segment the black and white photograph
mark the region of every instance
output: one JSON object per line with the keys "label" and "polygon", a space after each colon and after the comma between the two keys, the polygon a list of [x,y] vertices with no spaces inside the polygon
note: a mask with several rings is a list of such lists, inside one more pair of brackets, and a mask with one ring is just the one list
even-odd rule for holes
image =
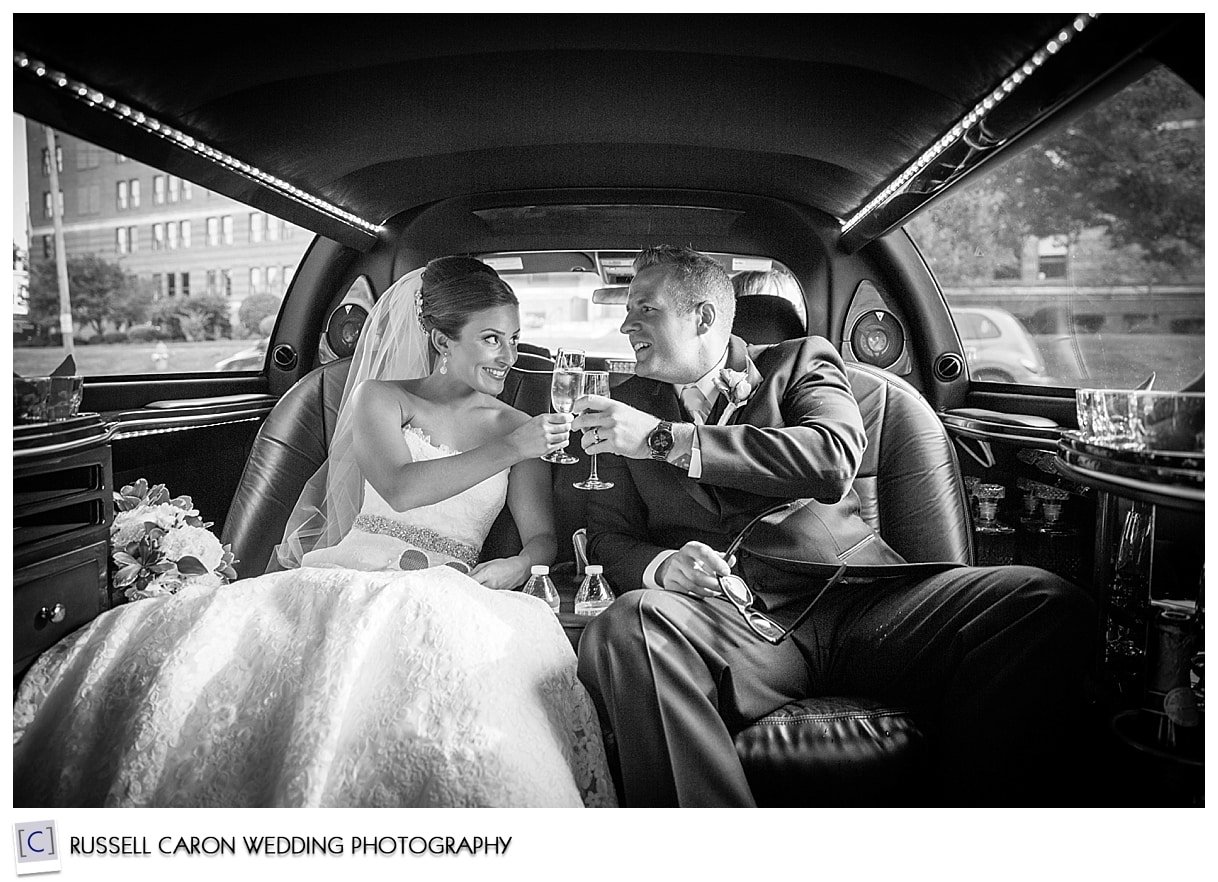
{"label": "black and white photograph", "polygon": [[[1008,818],[1028,824],[1035,811],[1129,810],[1131,827],[1204,805],[1205,15],[1161,12],[829,13],[128,14],[95,9],[13,14],[13,803],[16,821],[77,817],[70,809],[773,808],[764,819],[903,819]],[[756,813],[678,814],[734,851],[770,842]],[[571,836],[657,824],[630,811],[557,816]],[[114,841],[61,832],[62,872],[98,867]],[[486,814],[511,819],[522,850],[535,813]],[[50,827],[16,829],[18,873],[26,846]],[[270,812],[287,829],[318,814]],[[79,815],[120,828],[132,814]]]}

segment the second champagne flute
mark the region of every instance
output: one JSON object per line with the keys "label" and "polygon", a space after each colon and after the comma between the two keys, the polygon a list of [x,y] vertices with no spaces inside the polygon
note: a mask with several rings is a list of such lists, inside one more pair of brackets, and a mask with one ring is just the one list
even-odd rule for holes
{"label": "second champagne flute", "polygon": [[[580,379],[584,365],[584,351],[576,349],[559,348],[552,378],[551,401],[555,412],[567,413],[571,412],[575,398],[580,395]],[[575,464],[579,462],[577,458],[560,449],[540,457],[545,461],[557,464]]]}
{"label": "second champagne flute", "polygon": [[[581,389],[581,395],[598,395],[606,398],[610,395],[609,376],[608,372],[600,371],[585,371],[582,376]],[[575,488],[585,490],[607,490],[614,486],[612,482],[607,482],[600,479],[597,473],[597,454],[591,453],[591,472],[587,480],[572,484]]]}

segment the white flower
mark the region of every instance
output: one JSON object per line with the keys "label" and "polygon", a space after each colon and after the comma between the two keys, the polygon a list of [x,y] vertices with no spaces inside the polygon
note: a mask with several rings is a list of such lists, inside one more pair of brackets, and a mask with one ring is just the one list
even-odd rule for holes
{"label": "white flower", "polygon": [[170,504],[160,504],[152,506],[141,505],[132,510],[117,513],[111,528],[112,546],[117,549],[125,548],[130,543],[139,541],[148,533],[148,523],[167,531],[184,526],[186,517],[197,512],[185,511]]}
{"label": "white flower", "polygon": [[752,393],[752,386],[748,380],[747,372],[723,368],[714,383],[728,395],[731,403],[738,406],[746,402]]}
{"label": "white flower", "polygon": [[142,508],[138,508],[130,511],[116,513],[111,529],[112,547],[116,549],[125,549],[128,544],[139,541],[146,533]]}
{"label": "white flower", "polygon": [[165,558],[175,562],[186,556],[192,556],[198,559],[209,572],[214,571],[221,563],[223,556],[223,549],[218,539],[206,528],[184,525],[169,532],[161,541],[160,548]]}

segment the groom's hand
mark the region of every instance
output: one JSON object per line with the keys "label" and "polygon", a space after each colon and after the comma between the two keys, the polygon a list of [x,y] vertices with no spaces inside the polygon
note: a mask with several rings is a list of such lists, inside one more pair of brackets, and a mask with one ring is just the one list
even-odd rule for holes
{"label": "groom's hand", "polygon": [[701,542],[690,541],[664,561],[656,571],[656,581],[663,589],[703,597],[719,596],[721,592],[716,577],[730,575],[732,560],[725,560],[722,554]]}
{"label": "groom's hand", "polygon": [[581,443],[584,450],[591,454],[611,453],[635,459],[646,459],[651,454],[646,439],[659,423],[659,418],[607,397],[590,395],[582,396],[575,401],[573,411],[580,414],[572,425],[572,429],[583,432]]}

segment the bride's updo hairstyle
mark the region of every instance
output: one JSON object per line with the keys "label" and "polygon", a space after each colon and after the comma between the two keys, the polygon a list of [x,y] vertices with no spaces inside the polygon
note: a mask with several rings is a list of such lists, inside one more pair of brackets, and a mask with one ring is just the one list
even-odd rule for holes
{"label": "bride's updo hairstyle", "polygon": [[454,256],[437,258],[429,262],[423,274],[420,295],[420,321],[430,340],[432,330],[439,331],[449,338],[457,339],[472,313],[501,306],[518,306],[518,299],[512,290],[491,267],[474,258]]}

